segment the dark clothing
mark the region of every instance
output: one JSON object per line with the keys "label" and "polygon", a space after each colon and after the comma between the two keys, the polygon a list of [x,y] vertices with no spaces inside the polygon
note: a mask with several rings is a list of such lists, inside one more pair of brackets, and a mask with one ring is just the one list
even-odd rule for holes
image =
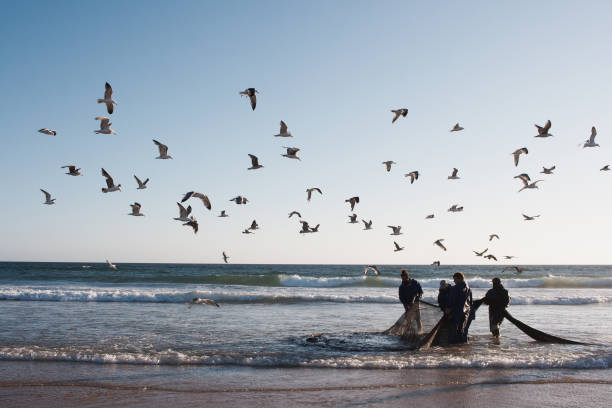
{"label": "dark clothing", "polygon": [[438,299],[437,297],[439,307],[443,310],[441,311],[443,311],[449,307],[450,295],[450,285],[445,286],[447,287],[441,287],[439,290]]}
{"label": "dark clothing", "polygon": [[406,312],[414,303],[416,298],[422,297],[423,293],[421,286],[415,279],[410,279],[402,283],[399,287],[399,299],[403,304]]}
{"label": "dark clothing", "polygon": [[449,343],[463,343],[467,342],[469,325],[474,316],[472,312],[472,293],[466,282],[461,282],[451,287],[449,299],[449,307],[451,311],[450,315],[451,323],[451,327],[449,331]]}
{"label": "dark clothing", "polygon": [[509,303],[509,298],[508,291],[500,284],[495,286],[486,293],[484,300],[485,304],[489,305],[489,312],[490,330],[495,336],[499,336],[499,330],[504,318],[504,312]]}

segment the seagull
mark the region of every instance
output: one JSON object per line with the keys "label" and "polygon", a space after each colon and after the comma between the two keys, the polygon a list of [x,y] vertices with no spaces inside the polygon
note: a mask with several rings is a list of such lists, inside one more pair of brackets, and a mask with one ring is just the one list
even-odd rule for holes
{"label": "seagull", "polygon": [[460,179],[461,178],[457,176],[458,170],[457,168],[453,168],[452,174],[451,175],[447,177],[447,179],[452,180]]}
{"label": "seagull", "polygon": [[440,266],[440,261],[438,260],[434,261],[433,261],[431,265],[432,266]]}
{"label": "seagull", "polygon": [[310,227],[310,231],[311,233],[315,233],[318,232],[318,227],[319,229],[320,224],[318,224],[314,227]]}
{"label": "seagull", "polygon": [[588,147],[599,147],[599,144],[595,143],[595,138],[597,134],[596,128],[593,126],[591,130],[591,135],[589,139],[584,143],[583,148]]}
{"label": "seagull", "polygon": [[209,210],[211,210],[211,203],[208,197],[208,196],[198,192],[190,191],[185,194],[181,201],[181,202],[185,202],[187,200],[192,197],[195,198],[199,198],[202,202],[205,207]]}
{"label": "seagull", "polygon": [[394,252],[398,252],[404,250],[405,247],[400,247],[398,243],[394,241],[394,243],[393,241],[395,247]]}
{"label": "seagull", "polygon": [[172,159],[172,157],[167,154],[168,150],[168,147],[165,145],[155,140],[152,141],[158,146],[160,156],[156,157],[156,159]]}
{"label": "seagull", "polygon": [[433,245],[437,245],[439,247],[443,250],[445,251],[447,250],[445,246],[442,243],[443,240],[444,242],[444,239],[437,239],[433,244]]}
{"label": "seagull", "polygon": [[387,226],[392,229],[393,232],[389,235],[402,235],[401,231],[400,233],[401,227],[402,226]]}
{"label": "seagull", "polygon": [[286,154],[282,154],[283,157],[291,158],[292,159],[296,159],[301,161],[301,158],[295,155],[300,149],[298,148],[282,146],[285,148],[287,152]]}
{"label": "seagull", "polygon": [[307,194],[307,201],[310,201],[311,197],[313,191],[317,191],[318,193],[322,195],[322,191],[318,188],[314,187],[316,188],[309,188],[306,190]]}
{"label": "seagull", "polygon": [[460,123],[456,123],[452,129],[451,128],[450,132],[460,131],[465,129],[458,124]]}
{"label": "seagull", "polygon": [[369,222],[366,222],[366,220],[362,219],[362,221],[364,224],[364,230],[371,230],[372,228],[372,220],[369,220]]}
{"label": "seagull", "polygon": [[551,127],[551,121],[547,120],[546,124],[542,127],[536,124],[535,125],[538,131],[538,135],[534,136],[537,137],[544,138],[553,136],[553,135],[549,133],[549,131]]}
{"label": "seagull", "polygon": [[400,108],[402,109],[392,110],[390,111],[395,114],[394,118],[392,119],[392,123],[393,123],[398,119],[400,115],[404,117],[408,114],[408,109],[404,108]]}
{"label": "seagull", "polygon": [[463,206],[459,206],[456,204],[454,204],[446,211],[451,212],[462,212],[463,210]]}
{"label": "seagull", "polygon": [[149,178],[148,178],[143,182],[135,175],[133,176],[138,184],[137,190],[138,189],[146,189],[147,187],[147,183],[149,182]]}
{"label": "seagull", "polygon": [[350,203],[351,209],[351,211],[353,211],[356,204],[357,203],[359,203],[359,198],[360,197],[356,196],[345,200],[345,202],[346,202]]}
{"label": "seagull", "polygon": [[433,219],[435,217],[434,214],[430,214],[426,216],[425,219]]}
{"label": "seagull", "polygon": [[488,258],[486,259],[497,261],[497,259],[494,255],[490,254],[485,256],[484,257],[484,258]]}
{"label": "seagull", "polygon": [[386,161],[381,163],[386,166],[387,173],[388,172],[390,172],[392,164],[397,164],[393,161]]}
{"label": "seagull", "polygon": [[224,250],[222,253],[223,259],[226,264],[228,263],[228,259],[231,258],[227,255],[226,254]]}
{"label": "seagull", "polygon": [[348,216],[349,220],[350,220],[349,223],[358,223],[357,218],[357,214],[352,213],[354,214]]}
{"label": "seagull", "polygon": [[198,297],[194,298],[189,302],[188,303],[188,308],[190,308],[194,305],[207,305],[219,307],[221,306],[215,301],[210,299],[199,298]]}
{"label": "seagull", "polygon": [[100,120],[100,129],[98,130],[94,130],[94,133],[99,134],[116,134],[116,132],[112,129],[110,127],[112,124],[109,118],[105,117],[96,117],[95,120]]}
{"label": "seagull", "polygon": [[536,189],[538,188],[537,183],[544,180],[537,180],[533,182],[530,183],[524,179],[521,179],[524,185],[523,186],[518,192],[520,192],[524,190],[525,189]]}
{"label": "seagull", "polygon": [[526,270],[524,268],[520,268],[516,266],[506,266],[508,267],[504,267],[501,272],[503,273],[504,271],[509,270],[515,270],[517,274],[519,274]]}
{"label": "seagull", "polygon": [[549,174],[547,175],[553,174],[553,170],[557,169],[556,168],[556,166],[554,165],[550,168],[543,167],[543,171],[539,172],[543,174]]}
{"label": "seagull", "polygon": [[79,171],[82,169],[76,167],[75,165],[64,165],[66,166],[61,166],[61,168],[68,168],[68,173],[65,173],[65,174],[73,176],[79,176],[84,175]]}
{"label": "seagull", "polygon": [[112,263],[111,263],[107,258],[106,261],[109,266],[112,270],[118,271],[118,270],[117,266]]}
{"label": "seagull", "polygon": [[419,172],[417,171],[413,171],[407,174],[404,174],[405,177],[410,177],[410,181],[411,185],[415,180],[417,180],[419,176]]}
{"label": "seagull", "polygon": [[519,160],[519,156],[522,154],[528,154],[528,149],[525,147],[518,149],[514,152],[512,154],[514,157],[514,162],[515,166],[518,166]]}
{"label": "seagull", "polygon": [[301,219],[301,215],[300,213],[296,211],[292,211],[291,213],[290,211],[288,218],[290,218],[294,215],[297,215],[299,219],[300,217]]}
{"label": "seagull", "polygon": [[476,256],[481,257],[488,251],[488,248],[487,248],[481,252],[473,251],[474,252]]}
{"label": "seagull", "polygon": [[489,237],[489,241],[492,241],[493,238],[497,238],[499,241],[500,237],[496,234],[490,234]]}
{"label": "seagull", "polygon": [[132,208],[132,212],[129,214],[127,215],[138,216],[144,216],[144,214],[140,213],[141,206],[142,205],[137,202],[133,203],[135,204],[130,204],[131,208]]}
{"label": "seagull", "polygon": [[42,204],[51,205],[55,204],[55,200],[57,199],[51,198],[51,194],[46,191],[42,189],[39,190],[45,195],[45,202]]}
{"label": "seagull", "polygon": [[193,218],[189,216],[192,210],[192,208],[190,205],[186,208],[181,204],[177,202],[177,204],[179,208],[179,216],[178,218],[174,218],[172,219],[185,222],[188,222]]}
{"label": "seagull", "polygon": [[320,224],[317,224],[314,228],[310,227],[308,222],[306,221],[301,220],[300,222],[302,225],[302,229],[298,232],[302,234],[305,233],[311,233],[318,232],[318,227],[319,229]]}
{"label": "seagull", "polygon": [[260,229],[259,228],[259,226],[256,221],[257,220],[253,220],[251,226],[247,229],[254,230]]}
{"label": "seagull", "polygon": [[528,221],[533,220],[538,217],[540,217],[540,215],[530,216],[523,214],[521,215],[523,216],[525,221]]}
{"label": "seagull", "polygon": [[366,265],[365,268],[364,275],[368,275],[367,274],[369,270],[373,270],[376,276],[380,275],[380,272],[378,268],[374,265]]}
{"label": "seagull", "polygon": [[198,230],[198,223],[196,219],[192,216],[188,222],[183,223],[183,226],[189,226],[193,228],[194,234],[197,234]]}
{"label": "seagull", "polygon": [[253,232],[249,229],[245,229],[245,230],[241,232],[244,234],[252,234]]}
{"label": "seagull", "polygon": [[113,91],[111,85],[107,82],[106,81],[105,86],[104,99],[97,99],[98,104],[99,103],[105,103],[107,108],[107,112],[112,115],[114,107],[115,106],[112,106],[117,104],[117,102],[112,99],[112,95]]}
{"label": "seagull", "polygon": [[106,180],[107,188],[103,188],[101,189],[103,193],[107,193],[117,191],[121,191],[121,184],[116,185],[115,187],[113,179],[110,175],[103,167],[101,170],[102,175],[106,178]]}
{"label": "seagull", "polygon": [[245,204],[249,201],[248,200],[246,197],[238,196],[236,197],[231,199],[228,201],[233,201],[237,204],[239,205],[241,204]]}
{"label": "seagull", "polygon": [[528,181],[526,182],[531,181],[531,180],[528,174],[527,173],[523,173],[513,177],[514,178],[518,178],[522,180],[523,182]]}
{"label": "seagull", "polygon": [[51,130],[46,128],[42,128],[37,131],[44,134],[56,136],[57,132],[55,130]]}
{"label": "seagull", "polygon": [[248,170],[258,169],[264,167],[264,166],[259,164],[257,156],[250,154],[248,154],[251,160],[252,165]]}
{"label": "seagull", "polygon": [[260,93],[254,88],[248,88],[244,91],[240,92],[241,97],[242,96],[248,96],[250,100],[251,106],[253,111],[255,110],[257,101],[256,98],[256,93]]}
{"label": "seagull", "polygon": [[227,215],[225,210],[223,210],[219,213],[221,214],[217,217],[228,217],[228,213]]}
{"label": "seagull", "polygon": [[287,126],[284,121],[281,120],[280,123],[280,130],[279,134],[273,135],[276,137],[292,137],[292,135],[290,131],[289,133]]}
{"label": "seagull", "polygon": [[505,257],[504,255],[504,258],[509,260],[514,258],[516,256],[513,256],[509,255],[511,256],[506,255]]}
{"label": "seagull", "polygon": [[599,170],[601,171],[610,171],[609,165],[606,165]]}

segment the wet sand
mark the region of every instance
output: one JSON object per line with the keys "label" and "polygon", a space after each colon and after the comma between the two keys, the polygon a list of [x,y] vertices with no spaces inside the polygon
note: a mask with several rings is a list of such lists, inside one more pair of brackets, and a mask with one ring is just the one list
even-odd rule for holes
{"label": "wet sand", "polygon": [[4,407],[39,406],[90,407],[120,406],[143,407],[173,405],[173,407],[196,406],[232,407],[246,404],[250,407],[348,407],[367,406],[404,407],[408,406],[479,407],[553,406],[562,407],[609,407],[612,402],[612,370],[572,370],[442,369],[378,370],[360,369],[266,368],[122,365],[57,362],[20,362],[2,361],[0,365],[0,405]]}

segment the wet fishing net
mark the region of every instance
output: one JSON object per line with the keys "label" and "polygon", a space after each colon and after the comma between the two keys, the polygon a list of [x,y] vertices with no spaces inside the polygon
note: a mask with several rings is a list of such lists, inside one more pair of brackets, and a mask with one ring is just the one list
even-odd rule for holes
{"label": "wet fishing net", "polygon": [[444,328],[443,321],[444,314],[437,305],[421,301],[422,302],[415,302],[396,322],[393,326],[383,332],[383,334],[400,337],[404,341],[416,348],[427,348],[433,344],[438,344],[442,338],[447,339],[441,333]]}

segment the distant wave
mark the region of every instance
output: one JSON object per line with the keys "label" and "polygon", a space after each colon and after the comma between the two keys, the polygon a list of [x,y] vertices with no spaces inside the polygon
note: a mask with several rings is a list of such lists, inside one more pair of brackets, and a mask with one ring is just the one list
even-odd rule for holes
{"label": "distant wave", "polygon": [[[211,297],[221,303],[289,303],[312,302],[357,303],[398,303],[396,292],[385,294],[377,293],[369,294],[364,291],[347,293],[338,291],[330,293],[320,290],[310,294],[299,290],[280,289],[283,291],[275,291],[268,288],[263,291],[247,291],[238,289],[208,290],[193,290],[189,291],[164,288],[57,288],[31,287],[0,287],[0,300],[29,301],[109,302],[160,303],[185,303],[195,297]],[[612,303],[612,295],[589,295],[579,294],[557,295],[544,293],[536,296],[530,295],[512,294],[512,305],[575,305],[605,303]],[[425,301],[436,303],[437,299],[432,296],[424,296]]]}

